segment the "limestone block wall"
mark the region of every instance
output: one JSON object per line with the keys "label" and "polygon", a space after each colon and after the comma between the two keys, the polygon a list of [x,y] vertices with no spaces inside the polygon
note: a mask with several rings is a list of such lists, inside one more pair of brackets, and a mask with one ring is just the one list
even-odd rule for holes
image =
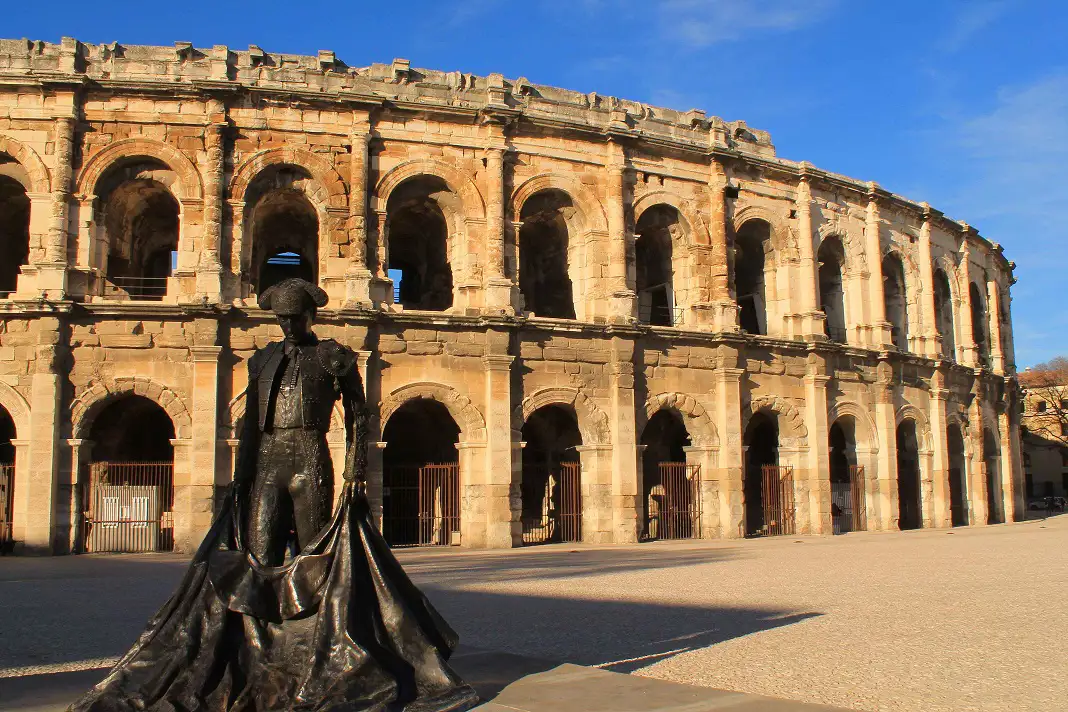
{"label": "limestone block wall", "polygon": [[[93,455],[92,423],[109,406],[135,394],[158,404],[173,424],[175,547],[188,551],[203,534],[232,474],[248,356],[281,333],[255,301],[285,260],[331,296],[316,331],[358,351],[373,417],[368,496],[381,516],[391,495],[384,470],[385,426],[407,403],[439,402],[459,431],[460,544],[506,548],[523,543],[524,426],[539,409],[556,405],[575,422],[581,471],[582,539],[593,543],[632,542],[648,534],[650,422],[666,411],[686,435],[675,451],[695,475],[701,515],[691,534],[735,538],[753,532],[753,431],[760,422],[773,424],[775,465],[792,468],[793,521],[798,534],[830,534],[834,527],[833,436],[848,428],[850,465],[862,466],[867,528],[936,527],[1018,519],[1023,507],[1010,301],[1013,263],[972,227],[876,185],[777,157],[770,136],[741,122],[503,78],[415,69],[405,60],[352,68],[328,51],[304,58],[245,49],[94,45],[67,38],[60,43],[0,39],[0,182],[29,201],[29,220],[0,230],[28,254],[12,284],[0,284],[0,405],[12,424],[15,465],[14,531],[23,551],[69,552],[84,508],[77,485]],[[329,438],[337,463],[345,450],[340,410]]]}

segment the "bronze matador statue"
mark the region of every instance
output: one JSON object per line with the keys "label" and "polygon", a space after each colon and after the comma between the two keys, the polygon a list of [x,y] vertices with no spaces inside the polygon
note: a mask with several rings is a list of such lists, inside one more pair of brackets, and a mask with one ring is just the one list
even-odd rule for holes
{"label": "bronze matador statue", "polygon": [[[318,340],[310,329],[317,310],[328,302],[325,292],[305,280],[288,279],[263,292],[259,305],[275,312],[285,338],[256,351],[249,360],[246,405],[232,493],[192,561],[177,591],[150,621],[140,639],[99,684],[70,708],[74,712],[460,712],[476,705],[479,698],[446,664],[458,637],[406,575],[375,526],[364,494],[367,411],[355,353],[333,340]],[[346,449],[343,490],[332,511],[333,470],[326,439],[334,406],[340,398],[345,415]]]}

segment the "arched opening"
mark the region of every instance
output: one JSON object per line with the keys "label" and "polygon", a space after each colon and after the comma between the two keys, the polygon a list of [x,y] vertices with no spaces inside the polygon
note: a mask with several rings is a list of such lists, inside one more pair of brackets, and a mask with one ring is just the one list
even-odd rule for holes
{"label": "arched opening", "polygon": [[307,192],[313,189],[313,179],[305,169],[287,164],[278,164],[263,170],[250,183],[245,195],[247,232],[251,247],[250,272],[248,278],[254,293],[261,294],[274,284],[291,277],[298,277],[313,283],[318,282],[319,242],[319,217],[316,209],[307,196]]}
{"label": "arched opening", "polygon": [[843,277],[843,269],[845,254],[841,241],[835,234],[824,239],[818,250],[819,276],[819,285],[821,308],[826,317],[825,324],[826,334],[831,341],[845,343],[847,339]]}
{"label": "arched opening", "polygon": [[386,445],[383,454],[383,513],[382,532],[390,546],[444,546],[459,542],[460,520],[459,469],[457,445],[460,430],[446,407],[437,401],[426,399],[414,399],[405,403],[388,419],[383,434]]}
{"label": "arched opening", "polygon": [[677,323],[673,274],[673,247],[674,237],[680,228],[678,211],[673,206],[657,205],[644,211],[637,223],[636,229],[637,237],[635,246],[636,264],[636,283],[638,298],[639,320],[644,323],[663,326],[672,326]]}
{"label": "arched opening", "polygon": [[892,343],[899,351],[908,351],[908,338],[907,297],[903,263],[897,255],[889,254],[884,259],[882,263],[882,270],[884,286],[884,298],[886,318],[891,326],[891,337]]}
{"label": "arched opening", "polygon": [[1002,483],[1000,463],[1000,447],[997,436],[991,429],[985,428],[983,436],[983,457],[985,468],[988,513],[987,524],[1003,523],[1005,519],[1002,509]]}
{"label": "arched opening", "polygon": [[569,228],[576,212],[571,199],[564,191],[549,189],[537,193],[526,200],[521,209],[520,220],[522,224],[519,234],[519,285],[526,313],[538,316],[573,320],[576,316],[572,281],[570,273],[577,256]]}
{"label": "arched opening", "polygon": [[583,444],[573,408],[557,405],[549,405],[535,410],[527,419],[522,429],[522,437],[525,444],[522,452],[521,514],[523,544],[582,541],[582,528],[581,468],[578,448]]}
{"label": "arched opening", "polygon": [[990,347],[987,337],[987,309],[980,289],[975,283],[971,283],[969,287],[972,321],[972,335],[977,351],[977,357],[981,365],[989,368],[990,362]]}
{"label": "arched opening", "polygon": [[833,423],[829,430],[829,458],[832,504],[832,525],[834,534],[841,534],[853,531],[861,531],[866,529],[866,498],[864,482],[864,467],[858,464],[856,448],[856,422],[852,416],[842,416]]}
{"label": "arched opening", "polygon": [[12,441],[16,439],[16,430],[14,422],[7,410],[0,406],[0,553],[5,553],[13,544],[13,509],[15,462],[15,448]]}
{"label": "arched opening", "polygon": [[10,175],[5,174],[5,169],[12,171],[21,171],[21,166],[6,158],[6,154],[0,153],[0,299],[17,290],[17,279],[23,265],[29,262],[29,249],[30,201],[24,184]]}
{"label": "arched opening", "polygon": [[778,465],[779,434],[777,420],[765,412],[758,412],[753,415],[746,429],[743,441],[745,452],[745,470],[743,488],[745,518],[744,529],[746,537],[794,534],[794,497],[792,468]]}
{"label": "arched opening", "polygon": [[952,526],[965,526],[969,523],[968,502],[966,494],[965,457],[964,441],[960,428],[952,424],[947,426],[947,436],[949,467],[949,484],[951,519]]}
{"label": "arched opening", "polygon": [[737,232],[734,247],[734,262],[733,285],[739,309],[739,326],[746,333],[767,335],[767,295],[766,275],[771,257],[771,226],[763,220],[754,219],[745,222]]}
{"label": "arched opening", "polygon": [[88,473],[81,473],[81,502],[85,511],[79,550],[87,552],[126,552],[169,551],[173,549],[173,481],[175,429],[170,417],[162,407],[148,398],[133,394],[123,396],[106,405],[94,419],[88,436],[92,444]]}
{"label": "arched opening", "polygon": [[921,489],[917,431],[915,421],[905,420],[897,427],[897,474],[899,509],[899,526],[900,530],[917,529],[922,526]]}
{"label": "arched opening", "polygon": [[394,284],[394,300],[406,309],[436,311],[445,311],[453,305],[453,275],[449,253],[449,229],[443,206],[462,214],[458,199],[443,180],[434,176],[420,176],[406,180],[390,193],[387,203],[387,271]]}
{"label": "arched opening", "polygon": [[701,533],[701,518],[698,467],[687,465],[685,448],[691,444],[690,436],[681,418],[673,411],[661,409],[650,418],[642,434],[642,486],[644,513],[644,539],[676,539],[699,538]]}
{"label": "arched opening", "polygon": [[949,281],[945,272],[941,268],[934,271],[934,291],[936,324],[941,340],[943,357],[950,359],[955,359],[954,311]]}
{"label": "arched opening", "polygon": [[176,270],[180,227],[180,205],[170,189],[177,178],[166,164],[155,159],[142,158],[127,162],[121,162],[107,171],[97,185],[99,212],[98,226],[102,226],[107,250],[105,295],[111,298],[156,301],[162,300],[167,292],[167,280]]}

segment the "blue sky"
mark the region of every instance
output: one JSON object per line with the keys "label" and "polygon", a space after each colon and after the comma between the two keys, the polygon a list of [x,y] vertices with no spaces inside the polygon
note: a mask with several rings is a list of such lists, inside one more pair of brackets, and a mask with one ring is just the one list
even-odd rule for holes
{"label": "blue sky", "polygon": [[57,41],[64,34],[88,42],[225,44],[238,49],[254,43],[269,51],[308,54],[332,48],[341,60],[355,67],[405,56],[415,66],[526,78],[534,82],[628,98],[685,110],[693,108],[769,131],[780,155],[865,180],[917,200],[925,200],[955,219],[963,219],[1000,244],[1018,265],[1012,305],[1019,367],[1068,354],[1068,315],[1064,288],[1068,271],[1068,4],[1062,0],[863,1],[847,0],[456,0],[328,4],[281,2],[80,2],[11,2],[0,20],[0,35]]}

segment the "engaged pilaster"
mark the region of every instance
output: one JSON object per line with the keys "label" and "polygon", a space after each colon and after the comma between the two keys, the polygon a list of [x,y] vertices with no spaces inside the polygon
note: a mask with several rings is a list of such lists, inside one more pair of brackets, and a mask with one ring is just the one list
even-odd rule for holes
{"label": "engaged pilaster", "polygon": [[353,117],[352,131],[349,139],[351,150],[349,170],[349,212],[347,224],[349,257],[345,275],[346,292],[345,305],[371,304],[371,281],[372,275],[367,263],[367,221],[368,193],[367,189],[370,133],[371,129],[368,115],[358,114]]}
{"label": "engaged pilaster", "polygon": [[610,301],[609,315],[613,321],[624,323],[636,322],[637,296],[633,289],[635,281],[635,270],[634,257],[635,251],[633,231],[627,229],[627,216],[629,209],[627,198],[627,170],[625,148],[617,141],[608,141],[607,211],[610,247],[608,268]]}
{"label": "engaged pilaster", "polygon": [[881,223],[878,202],[879,186],[872,182],[869,186],[868,200],[865,227],[865,249],[869,272],[868,320],[871,328],[871,337],[868,345],[872,348],[885,349],[893,345],[891,327],[886,317],[882,265],[882,248],[880,235]]}
{"label": "engaged pilaster", "polygon": [[203,241],[203,248],[200,253],[196,277],[196,293],[210,303],[222,302],[222,266],[220,258],[220,247],[222,243],[223,215],[224,153],[224,134],[226,127],[226,107],[222,101],[215,99],[209,101],[208,111],[210,122],[205,130]]}
{"label": "engaged pilaster", "polygon": [[814,233],[811,215],[811,205],[812,201],[810,180],[803,163],[801,177],[797,188],[796,205],[798,224],[799,266],[801,271],[799,288],[800,294],[796,294],[801,316],[801,337],[807,341],[826,340],[825,326],[826,316],[820,309],[817,276],[818,267],[815,260]]}
{"label": "engaged pilaster", "polygon": [[934,276],[931,243],[931,224],[933,212],[929,204],[923,203],[923,221],[921,227],[919,242],[919,252],[921,279],[918,287],[921,291],[920,310],[925,342],[916,352],[933,359],[942,359],[941,337],[938,328],[934,289]]}

